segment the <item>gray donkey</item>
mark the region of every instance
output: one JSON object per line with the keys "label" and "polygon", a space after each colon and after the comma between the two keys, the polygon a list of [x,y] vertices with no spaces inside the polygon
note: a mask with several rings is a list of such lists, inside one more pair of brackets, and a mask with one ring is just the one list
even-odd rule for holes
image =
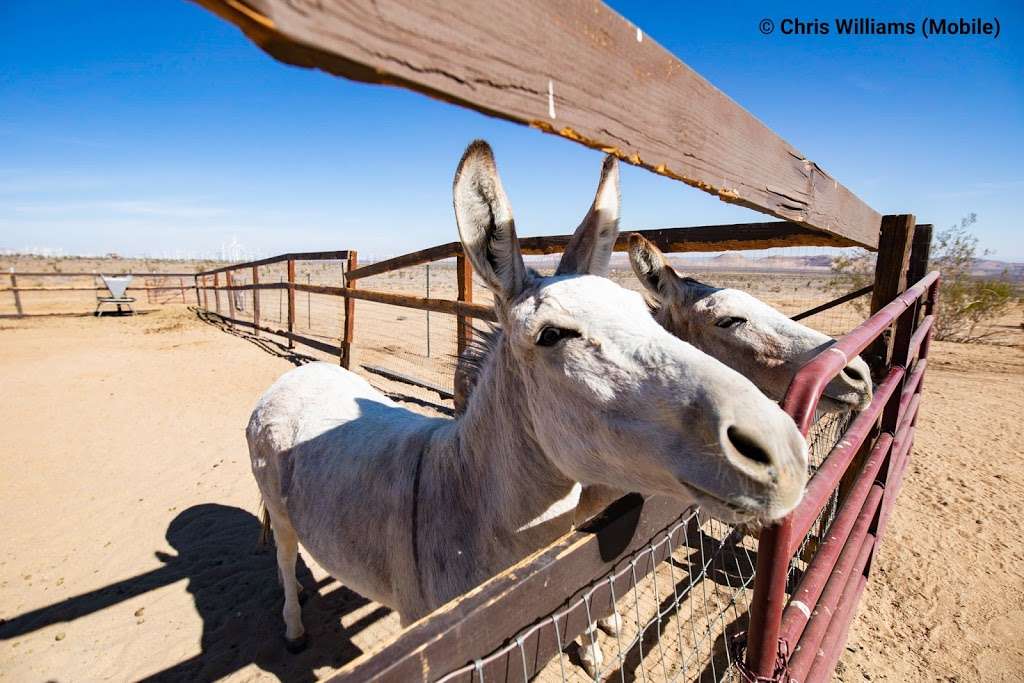
{"label": "gray donkey", "polygon": [[[629,238],[629,257],[634,272],[650,293],[656,318],[667,330],[740,372],[774,400],[781,401],[797,371],[811,359],[835,343],[834,339],[789,318],[766,303],[741,290],[714,287],[677,274],[657,247],[635,232]],[[865,409],[872,399],[871,375],[866,362],[857,356],[827,385],[819,407],[821,411],[840,412]]]}
{"label": "gray donkey", "polygon": [[542,277],[525,268],[510,211],[488,144],[478,140],[467,148],[454,178],[454,205],[461,241],[477,272],[494,294],[501,330],[463,413],[455,419],[429,418],[399,407],[357,375],[330,364],[308,364],[286,373],[259,399],[246,428],[252,466],[273,526],[285,599],[283,613],[290,650],[305,643],[295,572],[298,542],[321,566],[353,590],[397,611],[405,625],[489,578],[566,531],[582,484],[612,486],[697,504],[726,521],[773,520],[786,514],[799,502],[807,477],[807,446],[790,418],[739,373],[666,332],[651,316],[642,297],[602,278],[617,234],[619,203],[617,163],[607,158],[593,204],[571,240],[553,277]]}

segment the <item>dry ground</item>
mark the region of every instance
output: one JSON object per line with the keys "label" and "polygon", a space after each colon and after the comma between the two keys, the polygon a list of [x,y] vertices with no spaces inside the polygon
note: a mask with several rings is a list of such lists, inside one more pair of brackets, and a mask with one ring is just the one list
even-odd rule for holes
{"label": "dry ground", "polygon": [[[242,429],[256,396],[291,365],[285,352],[270,343],[263,348],[201,322],[180,306],[132,318],[43,318],[0,321],[0,409],[6,417],[0,468],[0,530],[7,549],[0,561],[0,678],[13,681],[166,678],[247,680],[273,676],[297,681],[322,676],[396,629],[396,617],[339,587],[314,566],[302,574],[311,595],[304,612],[313,647],[301,656],[288,656],[280,646],[279,595],[272,556],[255,549],[257,494],[250,474]],[[842,680],[1017,680],[1024,676],[1024,535],[1019,515],[1024,476],[1021,464],[1024,408],[1024,352],[1019,348],[935,344],[911,471],[839,670]]]}

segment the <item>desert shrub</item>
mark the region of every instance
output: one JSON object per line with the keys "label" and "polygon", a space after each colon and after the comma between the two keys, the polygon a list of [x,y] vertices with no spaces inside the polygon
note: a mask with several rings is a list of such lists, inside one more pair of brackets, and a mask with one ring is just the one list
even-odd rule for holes
{"label": "desert shrub", "polygon": [[[1018,295],[1015,286],[1004,274],[997,277],[980,278],[972,275],[973,266],[978,254],[978,239],[970,230],[977,220],[976,213],[966,215],[958,224],[934,234],[931,247],[929,270],[938,270],[943,274],[934,337],[939,340],[962,342],[978,342],[995,333],[986,325],[1006,313]],[[827,288],[834,293],[843,293],[870,285],[874,277],[875,255],[865,250],[858,250],[849,254],[839,256],[832,263],[832,275]],[[870,306],[869,297],[863,297],[853,302],[859,313],[866,315]],[[987,250],[983,250],[982,257],[991,253]]]}

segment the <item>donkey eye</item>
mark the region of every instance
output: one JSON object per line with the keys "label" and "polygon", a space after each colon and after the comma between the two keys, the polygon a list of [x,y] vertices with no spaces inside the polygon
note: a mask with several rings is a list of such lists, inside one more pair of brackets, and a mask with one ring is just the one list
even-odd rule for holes
{"label": "donkey eye", "polygon": [[746,319],[741,317],[728,316],[719,319],[714,323],[716,327],[728,329],[732,328],[747,321]]}
{"label": "donkey eye", "polygon": [[550,347],[556,344],[563,339],[580,337],[580,333],[569,329],[547,326],[541,330],[536,339],[536,344],[540,346]]}

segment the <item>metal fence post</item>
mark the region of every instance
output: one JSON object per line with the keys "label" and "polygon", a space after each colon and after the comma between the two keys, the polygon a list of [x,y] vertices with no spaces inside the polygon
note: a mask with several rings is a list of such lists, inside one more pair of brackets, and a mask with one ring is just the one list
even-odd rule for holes
{"label": "metal fence post", "polygon": [[[354,301],[351,297],[345,296],[343,308],[344,314],[341,346],[340,365],[347,369],[351,369],[352,349],[354,342]],[[358,258],[356,250],[350,250],[347,255],[344,279],[344,286],[348,289],[355,289],[357,280],[349,280],[348,274],[358,268]]]}
{"label": "metal fence post", "polygon": [[775,524],[763,528],[759,537],[753,593],[749,611],[750,615],[745,663],[751,673],[760,678],[773,680],[777,668],[779,649],[779,637],[782,615],[785,605],[790,556],[788,552],[793,522],[789,516]]}
{"label": "metal fence post", "polygon": [[24,315],[20,294],[17,283],[17,277],[13,265],[10,269],[10,279],[16,312],[16,314],[20,317]]}
{"label": "metal fence post", "polygon": [[[901,406],[905,386],[911,373],[910,343],[919,322],[920,301],[914,301],[897,319],[889,356],[890,365],[903,367],[906,371],[883,410],[880,425],[882,431],[893,435],[897,434],[902,417]],[[930,253],[931,225],[915,226],[911,220],[908,237],[910,242],[902,291],[924,277]],[[880,522],[895,503],[896,483],[900,476],[897,467],[905,467],[911,455],[909,445],[899,464],[894,461],[894,455],[901,444],[894,443],[878,477],[883,488],[882,497],[869,531],[878,538]],[[872,566],[877,549],[877,542],[862,573],[867,577]],[[927,293],[928,302],[933,302],[936,284],[932,284]],[[912,441],[912,431],[908,430],[905,435],[906,439]],[[922,377],[914,393],[921,393]],[[930,311],[934,305],[926,303],[925,308]],[[927,347],[922,351],[927,355]]]}
{"label": "metal fence post", "polygon": [[295,308],[295,261],[291,258],[287,260],[288,292],[287,329],[288,337],[288,349],[294,348],[294,330]]}

